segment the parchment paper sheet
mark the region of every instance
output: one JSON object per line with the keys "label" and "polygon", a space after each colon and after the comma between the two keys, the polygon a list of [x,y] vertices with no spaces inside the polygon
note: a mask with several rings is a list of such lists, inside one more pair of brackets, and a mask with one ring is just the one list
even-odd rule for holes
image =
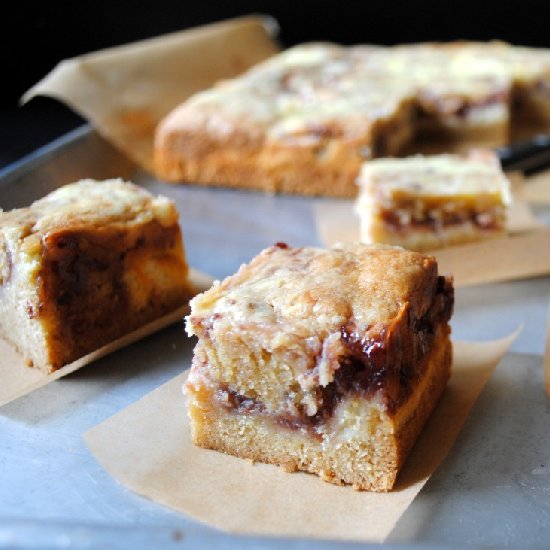
{"label": "parchment paper sheet", "polygon": [[[182,319],[187,314],[189,307],[185,305],[169,314],[146,325],[133,332],[118,339],[58,370],[51,374],[47,374],[35,368],[29,368],[26,364],[24,358],[8,343],[0,338],[0,407],[12,401],[62,377],[111,353],[158,331]],[[213,281],[211,277],[194,269],[190,269],[190,279],[196,290],[200,292],[210,287]]]}
{"label": "parchment paper sheet", "polygon": [[355,491],[351,488],[331,485],[310,474],[285,472],[275,466],[259,464],[196,447],[191,442],[184,395],[181,389],[188,372],[183,373],[85,434],[85,441],[101,465],[123,486],[160,504],[173,508],[207,524],[229,532],[247,534],[372,541],[383,541],[406,509],[451,448],[472,406],[494,369],[518,333],[519,329],[516,333],[499,341],[483,343],[455,343],[453,373],[445,393],[415,446],[399,479],[397,488],[390,493],[382,494]]}
{"label": "parchment paper sheet", "polygon": [[[455,287],[527,278],[550,274],[550,228],[544,226],[533,214],[528,204],[524,201],[514,200],[510,213],[507,237],[463,245],[454,246],[429,252],[437,257],[441,272],[454,274]],[[353,200],[342,200],[328,199],[314,204],[314,215],[319,237],[324,244],[329,246],[337,242],[352,242],[360,239],[359,219],[353,210]]]}
{"label": "parchment paper sheet", "polygon": [[178,104],[192,94],[208,87],[218,80],[235,76],[251,66],[277,52],[280,48],[274,39],[277,29],[276,21],[267,16],[244,16],[95,52],[78,57],[61,61],[49,74],[24,94],[21,102],[26,102],[36,95],[50,96],[64,103],[88,120],[98,133],[145,169],[151,171],[154,129],[159,120]]}
{"label": "parchment paper sheet", "polygon": [[526,179],[524,184],[516,190],[517,198],[524,201],[534,204],[550,204],[550,170],[545,170],[530,176]]}

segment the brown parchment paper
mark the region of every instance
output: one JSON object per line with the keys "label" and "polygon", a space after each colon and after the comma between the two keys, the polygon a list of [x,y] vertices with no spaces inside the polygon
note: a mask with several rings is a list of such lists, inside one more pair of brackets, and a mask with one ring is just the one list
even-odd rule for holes
{"label": "brown parchment paper", "polygon": [[[0,338],[0,407],[43,386],[71,373],[111,353],[158,331],[180,320],[187,314],[189,307],[185,305],[169,314],[150,323],[106,345],[50,374],[46,374],[38,369],[27,367],[24,358],[8,343]],[[212,284],[214,278],[194,269],[190,269],[190,279],[198,292],[208,289]]]}
{"label": "brown parchment paper", "polygon": [[518,199],[534,204],[550,204],[550,170],[545,170],[526,178],[522,185],[515,188],[514,192]]}
{"label": "brown parchment paper", "polygon": [[44,78],[22,96],[23,104],[38,95],[50,96],[66,104],[90,122],[101,135],[146,170],[151,171],[154,129],[159,120],[178,104],[192,94],[208,87],[218,80],[235,76],[254,64],[279,51],[279,47],[274,38],[277,32],[277,23],[272,17],[251,15],[223,21],[95,52],[62,61]]}
{"label": "brown parchment paper", "polygon": [[546,275],[550,275],[550,226],[523,234],[471,244],[444,249],[433,252],[438,261],[440,271],[444,273],[453,274],[455,281],[455,286],[465,286],[524,279]]}
{"label": "brown parchment paper", "polygon": [[[514,200],[511,207],[507,228],[509,236],[470,244],[454,246],[429,252],[437,257],[441,272],[453,274],[456,287],[527,278],[550,274],[550,228],[543,225],[533,214],[528,204],[523,201]],[[323,244],[329,246],[338,242],[351,242],[360,240],[360,229],[359,218],[354,212],[354,201],[348,200],[328,199],[314,204],[314,217],[319,237]]]}
{"label": "brown parchment paper", "polygon": [[518,334],[520,329],[503,340],[481,343],[454,343],[453,373],[447,389],[408,459],[395,490],[385,494],[358,492],[349,487],[339,487],[322,481],[317,476],[301,473],[287,473],[275,466],[259,464],[196,447],[191,442],[184,395],[182,389],[188,373],[183,373],[101,424],[85,433],[85,441],[100,464],[123,486],[158,503],[182,512],[195,519],[231,533],[370,541],[383,541],[406,509],[451,448],[473,404],[496,366]]}

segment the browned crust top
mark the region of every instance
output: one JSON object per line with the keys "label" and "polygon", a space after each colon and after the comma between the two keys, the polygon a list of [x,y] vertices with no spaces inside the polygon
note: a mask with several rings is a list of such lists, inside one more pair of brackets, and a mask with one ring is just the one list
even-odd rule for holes
{"label": "browned crust top", "polygon": [[234,324],[244,323],[260,325],[267,330],[271,328],[292,332],[295,337],[329,333],[352,324],[360,331],[396,319],[405,306],[411,308],[416,316],[421,317],[429,308],[437,281],[437,263],[435,258],[396,247],[356,243],[336,246],[329,249],[315,248],[291,248],[284,245],[276,245],[264,250],[248,264],[241,267],[237,273],[198,296],[191,302],[192,310],[188,327],[197,330],[197,321],[213,316],[221,317]]}
{"label": "browned crust top", "polygon": [[178,214],[172,201],[162,196],[155,196],[136,184],[118,179],[100,181],[87,179],[62,186],[27,207],[0,213],[0,231],[13,237],[24,238],[32,234],[46,235],[51,232],[65,229],[90,228],[119,224],[123,225],[145,223],[156,219],[164,226],[170,226],[178,222]]}

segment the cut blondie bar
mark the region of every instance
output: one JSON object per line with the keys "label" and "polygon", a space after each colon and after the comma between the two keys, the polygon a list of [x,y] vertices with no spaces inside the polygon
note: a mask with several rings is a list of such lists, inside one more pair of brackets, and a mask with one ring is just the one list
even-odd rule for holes
{"label": "cut blondie bar", "polygon": [[156,197],[134,184],[118,180],[83,180],[58,189],[28,207],[0,213],[0,336],[12,343],[32,366],[51,372],[152,321],[183,306],[194,293],[189,280],[178,214],[173,201],[161,196]]}
{"label": "cut blondie bar", "polygon": [[400,159],[377,159],[364,164],[358,180],[360,191],[354,207],[361,223],[361,241],[368,243],[382,243],[402,246],[412,250],[423,251],[505,235],[508,208],[511,201],[510,183],[506,177],[495,154],[489,151],[477,150],[464,155],[452,155],[416,156]]}
{"label": "cut blondie bar", "polygon": [[263,251],[239,271],[192,300],[187,323],[188,334],[198,336],[193,363],[186,387],[193,440],[197,445],[249,459],[281,465],[284,469],[310,471],[335,484],[352,484],[357,489],[384,491],[391,490],[410,450],[443,391],[450,373],[452,354],[449,322],[453,306],[452,278],[438,276],[436,259],[396,247],[356,244],[330,248],[291,248],[281,243]]}

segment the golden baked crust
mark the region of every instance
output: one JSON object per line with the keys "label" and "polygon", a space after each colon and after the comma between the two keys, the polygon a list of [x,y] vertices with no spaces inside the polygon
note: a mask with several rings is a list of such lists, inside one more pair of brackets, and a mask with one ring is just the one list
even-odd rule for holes
{"label": "golden baked crust", "polygon": [[55,370],[135,329],[184,305],[194,292],[187,278],[188,269],[184,253],[178,213],[172,201],[162,196],[156,197],[132,183],[119,180],[84,180],[61,187],[27,208],[0,213],[0,335],[16,346],[30,364],[47,372]]}
{"label": "golden baked crust", "polygon": [[402,159],[378,159],[365,163],[357,180],[360,189],[355,204],[355,211],[359,217],[361,225],[361,241],[369,243],[383,243],[402,246],[413,250],[422,251],[502,236],[506,233],[507,210],[511,200],[510,183],[503,172],[498,157],[490,151],[473,151],[463,155],[448,154],[429,156],[418,155]]}
{"label": "golden baked crust", "polygon": [[[444,387],[449,374],[451,353],[448,322],[453,308],[452,281],[438,276],[436,259],[396,247],[372,246],[358,243],[330,248],[290,248],[282,243],[265,250],[235,274],[192,300],[186,327],[190,335],[199,337],[187,386],[194,443],[234,454],[316,473],[337,483],[347,483],[363,489],[390,490],[404,459]],[[248,443],[236,441],[239,426],[247,431]],[[352,471],[348,468],[352,455],[362,464]]]}
{"label": "golden baked crust", "polygon": [[548,125],[550,118],[550,100],[544,91],[550,84],[550,50],[517,47],[500,42],[456,42],[393,46],[387,48],[371,46],[342,47],[334,44],[316,43],[299,45],[278,54],[241,75],[194,96],[170,113],[157,127],[155,146],[155,169],[158,177],[166,181],[228,186],[307,195],[356,196],[355,178],[363,161],[374,158],[403,155],[419,148],[432,153],[481,146],[495,146],[508,142],[513,128],[533,121]]}

